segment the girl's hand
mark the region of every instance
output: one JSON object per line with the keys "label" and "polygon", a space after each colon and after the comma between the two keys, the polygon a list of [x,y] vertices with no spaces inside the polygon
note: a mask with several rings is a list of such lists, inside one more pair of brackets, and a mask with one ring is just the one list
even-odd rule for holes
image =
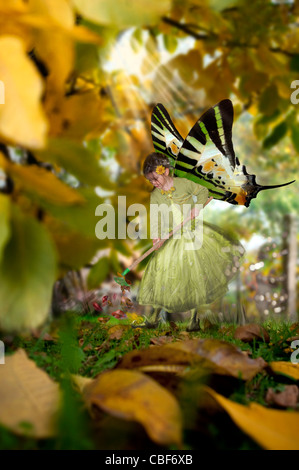
{"label": "girl's hand", "polygon": [[200,211],[201,210],[197,207],[193,207],[190,213],[191,219],[193,219],[199,215]]}
{"label": "girl's hand", "polygon": [[[196,205],[195,208],[194,206],[190,212],[191,218],[192,219],[198,216],[200,212],[200,210]],[[204,205],[207,205],[213,198],[214,197],[209,197],[207,200],[206,204]]]}
{"label": "girl's hand", "polygon": [[160,242],[155,249],[156,250],[158,250],[163,244],[165,240],[162,240],[159,238],[155,239],[153,239],[153,245],[155,245],[155,243]]}

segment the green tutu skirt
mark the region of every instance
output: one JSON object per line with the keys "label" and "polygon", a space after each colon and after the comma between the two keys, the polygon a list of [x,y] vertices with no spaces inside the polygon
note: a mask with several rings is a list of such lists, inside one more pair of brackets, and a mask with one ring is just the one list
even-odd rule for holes
{"label": "green tutu skirt", "polygon": [[239,268],[241,259],[245,251],[242,245],[234,240],[220,228],[212,224],[203,222],[200,239],[200,243],[194,241],[194,233],[184,229],[184,236],[178,239],[171,238],[164,243],[161,248],[154,252],[147,265],[140,286],[136,301],[141,305],[150,305],[156,308],[162,307],[170,313],[184,312],[211,303],[228,292],[228,284],[235,276]]}

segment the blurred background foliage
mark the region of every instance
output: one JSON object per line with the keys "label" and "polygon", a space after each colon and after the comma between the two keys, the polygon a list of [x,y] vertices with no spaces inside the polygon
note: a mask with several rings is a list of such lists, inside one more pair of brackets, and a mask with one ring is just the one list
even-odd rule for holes
{"label": "blurred background foliage", "polygon": [[[95,235],[96,207],[103,202],[113,204],[117,216],[119,196],[126,196],[126,206],[136,203],[148,205],[151,187],[142,176],[142,163],[146,155],[153,150],[150,132],[151,107],[161,101],[169,112],[181,134],[186,136],[193,124],[206,109],[226,97],[233,101],[235,112],[233,139],[236,153],[249,172],[257,175],[257,182],[266,185],[283,183],[298,178],[299,133],[298,128],[299,109],[295,84],[299,71],[299,1],[243,0],[154,0],[150,3],[140,0],[111,2],[107,0],[0,0],[0,141],[0,306],[0,329],[12,331],[40,326],[61,301],[55,294],[64,281],[64,298],[75,292],[82,298],[89,290],[98,288],[150,246],[150,240],[99,240]],[[238,235],[247,249],[247,256],[236,284],[238,311],[241,292],[243,309],[254,316],[272,313],[296,314],[287,299],[291,296],[294,306],[298,273],[296,219],[299,207],[297,182],[282,189],[265,191],[246,208],[214,201],[205,211],[206,219]]]}

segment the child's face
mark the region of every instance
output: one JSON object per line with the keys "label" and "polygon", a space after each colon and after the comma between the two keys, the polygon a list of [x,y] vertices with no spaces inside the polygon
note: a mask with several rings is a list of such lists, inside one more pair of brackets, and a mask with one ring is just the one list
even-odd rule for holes
{"label": "child's face", "polygon": [[147,178],[155,187],[163,189],[164,186],[167,180],[167,177],[169,173],[169,169],[167,167],[164,174],[158,174],[155,172],[148,173],[146,176],[146,180]]}

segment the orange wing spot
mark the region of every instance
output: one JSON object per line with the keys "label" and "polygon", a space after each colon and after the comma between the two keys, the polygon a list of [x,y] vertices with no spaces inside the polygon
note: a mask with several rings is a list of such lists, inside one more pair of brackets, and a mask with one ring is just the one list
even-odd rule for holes
{"label": "orange wing spot", "polygon": [[203,171],[207,173],[208,172],[212,170],[214,168],[215,164],[214,162],[210,161],[206,162],[203,166]]}
{"label": "orange wing spot", "polygon": [[247,194],[244,190],[240,189],[239,195],[238,193],[235,199],[238,203],[240,205],[244,205],[246,200],[246,194]]}
{"label": "orange wing spot", "polygon": [[179,150],[178,146],[174,143],[172,142],[170,146],[171,150],[174,155],[177,155]]}

